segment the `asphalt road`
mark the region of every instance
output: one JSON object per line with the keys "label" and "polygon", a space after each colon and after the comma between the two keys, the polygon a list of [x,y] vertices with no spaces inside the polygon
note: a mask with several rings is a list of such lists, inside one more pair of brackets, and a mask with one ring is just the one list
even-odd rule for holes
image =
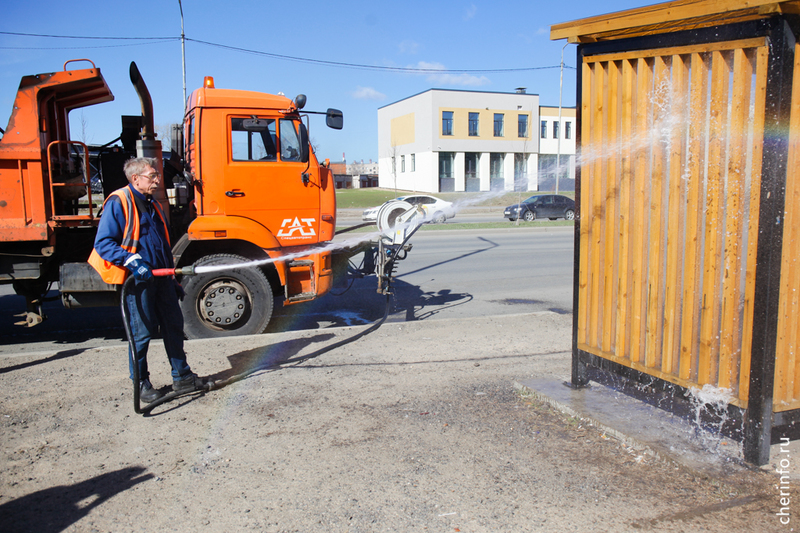
{"label": "asphalt road", "polygon": [[[443,318],[460,318],[524,313],[548,310],[563,314],[572,313],[573,228],[513,228],[505,229],[420,232],[412,237],[413,248],[405,260],[398,263],[388,322],[416,321]],[[24,312],[24,299],[13,294],[9,285],[0,288],[0,352],[26,352],[49,349],[56,345],[68,345],[81,348],[119,343],[124,337],[118,310],[113,308],[64,309],[59,300],[47,302],[44,309],[49,319],[34,328],[15,327],[13,314]],[[377,281],[374,275],[353,282],[349,289],[340,289],[313,302],[287,307],[276,306],[268,332],[303,330],[365,324],[379,319],[385,311],[386,298],[376,292]]]}

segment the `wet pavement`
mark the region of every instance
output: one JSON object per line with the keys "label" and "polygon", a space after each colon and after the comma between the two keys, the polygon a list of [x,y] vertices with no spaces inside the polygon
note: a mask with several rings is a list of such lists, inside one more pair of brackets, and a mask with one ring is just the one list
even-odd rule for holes
{"label": "wet pavement", "polygon": [[[711,429],[698,427],[694,420],[677,415],[649,404],[605,385],[592,381],[589,387],[578,389],[570,387],[564,380],[549,378],[521,379],[514,384],[519,391],[551,406],[568,416],[577,418],[642,453],[666,461],[672,461],[702,475],[723,478],[735,473],[756,468],[743,461],[742,444]],[[765,471],[774,471],[779,467],[780,457],[800,455],[800,441],[793,441],[785,445],[775,444],[771,446],[770,463],[760,468]],[[800,480],[800,472],[789,472],[791,480]]]}

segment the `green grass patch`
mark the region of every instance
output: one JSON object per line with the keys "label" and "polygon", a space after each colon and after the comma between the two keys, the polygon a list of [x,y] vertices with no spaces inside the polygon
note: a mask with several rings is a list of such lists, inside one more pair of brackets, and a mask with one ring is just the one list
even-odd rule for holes
{"label": "green grass patch", "polygon": [[[375,188],[349,189],[336,191],[337,207],[342,209],[353,208],[366,208],[376,206],[399,196],[407,196],[415,193],[411,191]],[[480,207],[502,207],[514,204],[537,193],[537,191],[527,191],[525,192],[509,192],[501,194],[483,192],[477,193],[458,192],[452,193],[436,193],[432,195],[453,203],[469,201],[469,205]],[[567,191],[559,193],[574,199],[574,192]],[[538,191],[538,193],[548,193],[553,191]]]}

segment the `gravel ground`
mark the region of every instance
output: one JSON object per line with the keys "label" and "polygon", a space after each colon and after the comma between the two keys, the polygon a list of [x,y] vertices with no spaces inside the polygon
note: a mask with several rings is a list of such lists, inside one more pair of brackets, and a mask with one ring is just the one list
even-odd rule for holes
{"label": "gravel ground", "polygon": [[[133,414],[125,346],[20,354],[0,353],[0,419],[3,425],[0,521],[2,531],[58,532],[195,531],[325,532],[422,531],[452,532],[595,531],[791,531],[778,521],[774,474],[742,470],[723,479],[710,478],[636,452],[600,432],[514,392],[513,381],[530,377],[568,378],[570,369],[571,316],[544,313],[452,321],[442,320],[386,325],[357,341],[297,365],[260,371],[233,385],[158,407],[151,417]],[[215,379],[311,352],[363,330],[359,327],[188,342],[187,349],[195,371]],[[150,360],[155,386],[168,385],[167,361],[159,342],[153,344]]]}

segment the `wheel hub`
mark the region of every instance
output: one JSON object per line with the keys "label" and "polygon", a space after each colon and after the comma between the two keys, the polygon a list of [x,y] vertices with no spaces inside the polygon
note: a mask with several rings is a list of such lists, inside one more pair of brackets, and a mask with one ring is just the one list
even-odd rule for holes
{"label": "wheel hub", "polygon": [[233,326],[246,315],[249,304],[248,294],[246,288],[236,280],[218,280],[208,286],[199,302],[199,310],[203,319],[218,327],[228,328]]}

